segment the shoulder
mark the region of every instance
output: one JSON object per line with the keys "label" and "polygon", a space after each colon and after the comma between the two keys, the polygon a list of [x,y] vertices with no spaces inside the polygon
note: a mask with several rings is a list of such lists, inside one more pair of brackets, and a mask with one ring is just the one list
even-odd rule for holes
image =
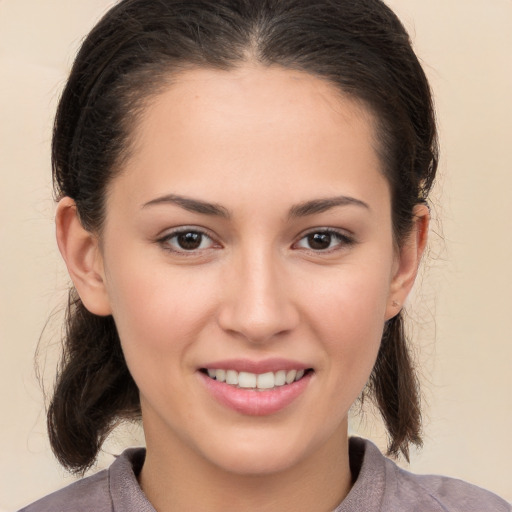
{"label": "shoulder", "polygon": [[385,458],[386,474],[386,489],[384,502],[389,501],[389,510],[396,510],[397,503],[415,504],[415,509],[436,512],[511,512],[512,508],[508,503],[493,493],[477,486],[458,479],[437,475],[417,475],[400,468],[392,461]]}
{"label": "shoulder", "polygon": [[400,468],[392,461],[386,458],[372,442],[358,438],[352,438],[350,445],[351,466],[357,477],[356,481],[344,504],[338,508],[337,512],[364,510],[384,512],[416,511],[427,512],[512,512],[512,506],[496,495],[484,489],[457,479],[435,475],[417,475]]}
{"label": "shoulder", "polygon": [[108,470],[104,470],[96,474],[78,481],[39,500],[32,504],[20,510],[19,512],[77,512],[86,511],[94,510],[98,512],[111,512],[113,509],[109,489],[109,479]]}
{"label": "shoulder", "polygon": [[137,482],[137,475],[143,464],[145,456],[145,449],[128,449],[118,456],[109,469],[101,471],[94,475],[78,481],[20,510],[19,512],[111,512],[118,510],[125,512],[132,510],[139,512],[155,512],[145,497]]}
{"label": "shoulder", "polygon": [[493,493],[477,486],[461,480],[437,475],[415,475],[401,469],[397,471],[397,482],[404,492],[415,498],[423,496],[434,504],[438,505],[440,511],[459,512],[511,512],[512,508],[508,503]]}

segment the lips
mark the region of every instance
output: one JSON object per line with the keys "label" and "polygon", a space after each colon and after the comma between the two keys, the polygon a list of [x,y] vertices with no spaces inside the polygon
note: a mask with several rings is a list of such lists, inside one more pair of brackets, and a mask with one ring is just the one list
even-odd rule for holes
{"label": "lips", "polygon": [[246,360],[235,360],[210,363],[198,372],[207,390],[217,402],[241,414],[259,416],[274,414],[284,409],[301,396],[306,389],[314,373],[313,369],[292,361],[275,359],[262,362],[257,362]]}

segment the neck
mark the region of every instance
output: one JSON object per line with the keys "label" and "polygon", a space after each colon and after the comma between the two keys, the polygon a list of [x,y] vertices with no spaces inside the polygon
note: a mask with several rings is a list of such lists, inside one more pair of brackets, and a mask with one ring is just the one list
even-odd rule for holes
{"label": "neck", "polygon": [[303,460],[292,466],[281,471],[265,474],[239,474],[228,471],[200,457],[197,453],[180,443],[163,443],[147,433],[147,456],[139,478],[140,484],[148,499],[158,512],[168,512],[185,509],[189,512],[237,510],[264,512],[310,510],[330,512],[340,503],[349,492],[352,482],[349,465],[347,433],[339,432]]}

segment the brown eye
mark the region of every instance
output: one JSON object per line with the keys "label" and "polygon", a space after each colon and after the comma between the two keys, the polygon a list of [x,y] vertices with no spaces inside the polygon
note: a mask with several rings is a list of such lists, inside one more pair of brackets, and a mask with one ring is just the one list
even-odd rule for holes
{"label": "brown eye", "polygon": [[318,250],[324,250],[329,248],[331,244],[332,237],[330,233],[314,233],[307,236],[308,245],[311,249]]}
{"label": "brown eye", "polygon": [[325,252],[343,248],[354,244],[354,240],[342,232],[326,229],[327,230],[322,230],[311,232],[300,239],[296,245],[298,248],[310,250],[310,251]]}
{"label": "brown eye", "polygon": [[158,241],[164,248],[173,252],[180,253],[194,252],[195,251],[212,248],[214,245],[214,241],[206,234],[200,231],[192,230],[181,230],[167,235]]}
{"label": "brown eye", "polygon": [[183,233],[176,236],[176,240],[177,244],[181,249],[186,250],[194,250],[200,248],[202,242],[203,236],[201,233],[193,232],[186,232],[188,233]]}

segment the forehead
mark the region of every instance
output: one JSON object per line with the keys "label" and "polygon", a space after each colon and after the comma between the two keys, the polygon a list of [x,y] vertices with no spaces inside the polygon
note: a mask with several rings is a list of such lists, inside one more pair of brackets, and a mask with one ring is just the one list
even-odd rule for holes
{"label": "forehead", "polygon": [[294,127],[293,133],[298,136],[311,129],[314,121],[322,121],[313,130],[318,134],[323,127],[328,129],[342,118],[346,122],[351,117],[358,118],[368,131],[373,130],[373,117],[363,103],[345,94],[333,84],[321,78],[302,71],[273,66],[247,65],[228,71],[206,68],[193,68],[173,76],[167,87],[159,88],[159,93],[148,102],[139,123],[135,127],[135,135],[151,137],[169,127],[165,116],[173,115],[180,124],[175,127],[181,130],[192,128],[197,134],[201,123],[215,121],[226,135],[243,123],[253,131],[262,130],[266,133],[273,128],[279,129],[287,124]]}
{"label": "forehead", "polygon": [[[223,192],[236,186],[239,193],[245,188],[255,192],[264,187],[285,190],[293,195],[289,200],[301,202],[304,191],[314,185],[317,195],[332,195],[332,188],[342,177],[344,182],[342,193],[355,193],[349,189],[357,186],[357,181],[383,180],[375,144],[373,117],[362,104],[344,95],[333,85],[308,73],[276,67],[246,66],[234,70],[192,69],[179,74],[149,102],[133,129],[133,145],[130,159],[123,170],[123,180],[130,181],[130,176],[140,181],[137,192],[149,196],[162,193],[164,188],[187,195],[194,194],[199,189]],[[299,190],[298,181],[304,190]],[[289,189],[293,181],[295,188]]]}

